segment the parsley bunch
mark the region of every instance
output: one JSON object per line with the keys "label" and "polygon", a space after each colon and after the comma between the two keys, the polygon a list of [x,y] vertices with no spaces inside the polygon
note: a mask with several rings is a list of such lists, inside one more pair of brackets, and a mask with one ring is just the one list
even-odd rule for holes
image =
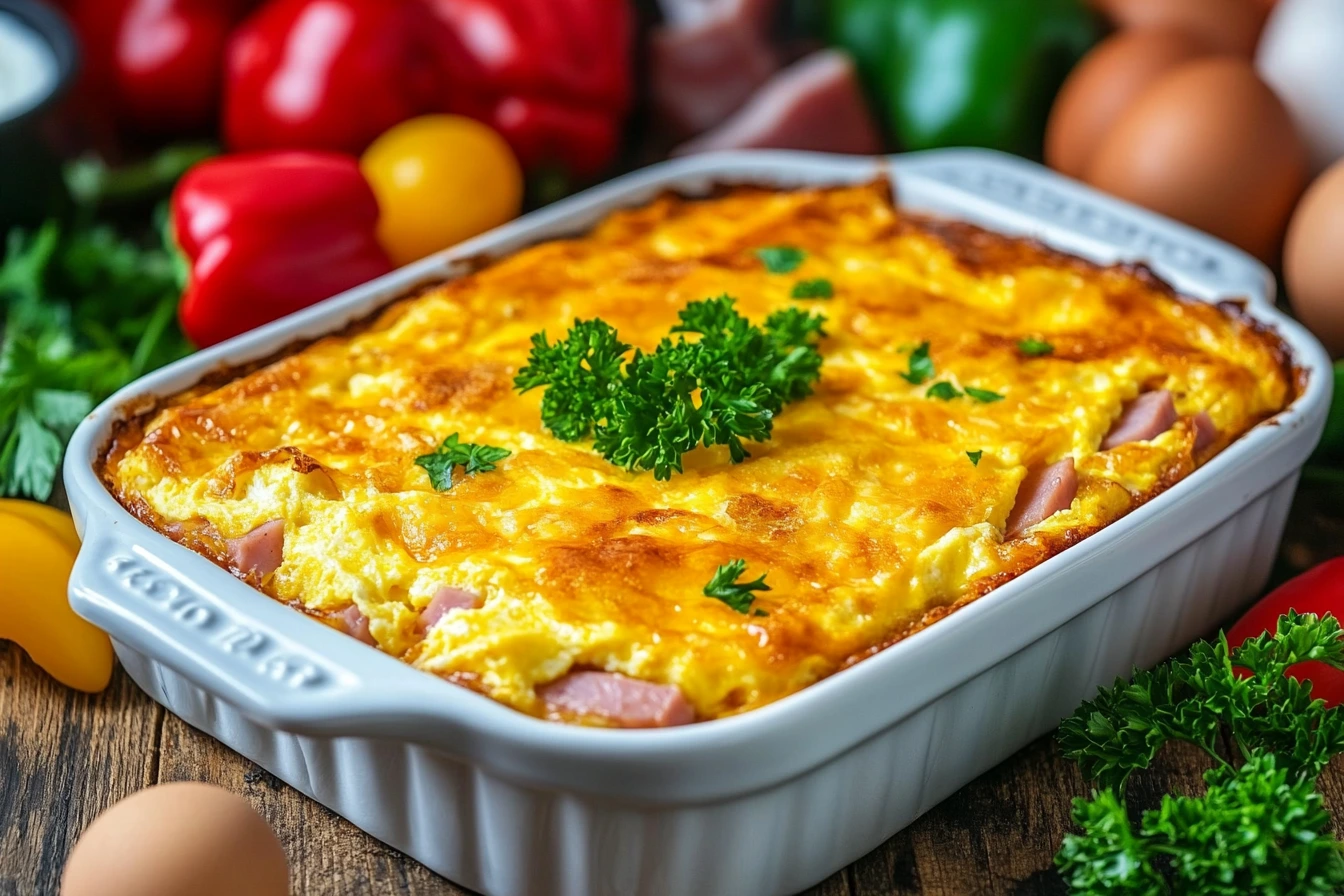
{"label": "parsley bunch", "polygon": [[0,311],[4,338],[0,341],[0,495],[19,495],[45,500],[53,490],[60,459],[72,429],[94,404],[128,381],[184,355],[192,350],[175,321],[181,276],[169,251],[159,246],[146,247],[122,237],[107,224],[66,227],[51,220],[35,232],[11,231],[0,271]]}
{"label": "parsley bunch", "polygon": [[544,332],[534,335],[527,365],[516,374],[515,385],[522,392],[543,386],[542,423],[559,438],[574,442],[592,435],[595,447],[606,459],[629,470],[652,470],[661,481],[682,470],[682,455],[698,446],[727,445],[734,464],[749,456],[743,441],[765,441],[772,435],[773,418],[786,404],[809,395],[819,376],[822,358],[817,348],[826,318],[794,308],[774,312],[758,327],[736,311],[734,300],[727,295],[688,304],[671,330],[678,338],[665,337],[652,353],[637,349],[627,361],[631,346],[621,341],[615,329],[600,319],[577,321],[564,338],[550,344]]}
{"label": "parsley bunch", "polygon": [[[1334,894],[1344,885],[1344,847],[1330,836],[1330,820],[1314,782],[1334,754],[1344,752],[1344,713],[1311,697],[1311,685],[1283,674],[1294,664],[1314,660],[1344,669],[1344,637],[1335,618],[1289,613],[1280,618],[1277,629],[1230,650],[1225,636],[1192,646],[1190,654],[1104,690],[1061,725],[1059,739],[1065,755],[1078,761],[1083,772],[1103,788],[1092,800],[1076,799],[1073,816],[1082,833],[1067,835],[1055,862],[1074,892],[1123,896],[1258,894]],[[1122,799],[1127,778],[1136,770],[1148,767],[1162,746],[1173,739],[1199,744],[1219,765],[1204,775],[1208,788],[1203,797],[1164,797],[1159,808],[1144,813],[1136,830]],[[1241,752],[1239,767],[1220,758],[1214,746],[1223,725],[1228,726]]]}

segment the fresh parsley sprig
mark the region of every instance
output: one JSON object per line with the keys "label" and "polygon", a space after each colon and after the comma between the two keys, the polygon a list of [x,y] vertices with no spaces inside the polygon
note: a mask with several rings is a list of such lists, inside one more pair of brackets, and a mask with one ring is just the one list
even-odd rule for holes
{"label": "fresh parsley sprig", "polygon": [[1019,352],[1025,356],[1032,357],[1040,357],[1049,355],[1054,352],[1054,346],[1045,340],[1034,337],[1028,337],[1019,341],[1017,345]]}
{"label": "fresh parsley sprig", "polygon": [[192,349],[177,326],[176,307],[180,291],[178,273],[168,250],[123,238],[108,225],[66,227],[51,220],[33,233],[17,230],[9,233],[0,278],[3,341],[0,345],[0,495],[18,495],[44,500],[52,493],[63,449],[75,425],[97,402],[128,381],[187,354]]}
{"label": "fresh parsley sprig", "polygon": [[769,272],[775,274],[785,274],[793,272],[802,264],[806,257],[806,253],[801,249],[791,246],[770,246],[757,249],[755,253]]}
{"label": "fresh parsley sprig", "polygon": [[454,433],[446,438],[433,453],[416,457],[413,463],[424,468],[434,489],[438,491],[447,491],[456,484],[453,475],[454,468],[461,466],[468,475],[496,470],[496,463],[511,455],[510,450],[495,446],[460,442],[459,433]]}
{"label": "fresh parsley sprig", "polygon": [[911,350],[907,363],[907,371],[900,373],[900,376],[912,385],[921,385],[931,379],[935,374],[935,368],[930,354],[931,344],[927,339]]}
{"label": "fresh parsley sprig", "polygon": [[[1225,636],[1194,645],[1188,654],[1102,691],[1061,725],[1059,739],[1065,754],[1102,788],[1091,800],[1075,800],[1073,818],[1081,832],[1067,835],[1055,862],[1074,893],[1210,896],[1238,893],[1334,895],[1344,883],[1344,847],[1330,835],[1330,821],[1314,782],[1332,756],[1344,751],[1344,712],[1311,697],[1311,684],[1284,675],[1288,668],[1308,660],[1344,669],[1344,634],[1335,618],[1289,612],[1279,619],[1277,629],[1230,650]],[[1123,803],[1124,786],[1132,772],[1149,766],[1160,749],[1172,739],[1200,745],[1218,765],[1206,774],[1207,793],[1199,797],[1164,796],[1160,808],[1144,813],[1136,830]],[[1223,725],[1230,729],[1242,756],[1238,766],[1218,755],[1216,744]]]}
{"label": "fresh parsley sprig", "polygon": [[1074,893],[1121,896],[1230,896],[1235,893],[1272,896],[1334,896],[1344,884],[1344,864],[1340,844],[1331,836],[1329,815],[1313,781],[1283,768],[1276,755],[1254,752],[1239,769],[1224,765],[1205,773],[1206,794],[1196,797],[1165,795],[1159,808],[1145,812],[1136,831],[1124,803],[1113,791],[1103,790],[1093,800],[1075,799],[1073,818],[1081,833],[1067,835],[1056,858],[1057,866]]}
{"label": "fresh parsley sprig", "polygon": [[809,280],[803,280],[794,284],[791,291],[791,298],[803,300],[828,300],[834,298],[834,287],[830,279],[820,278]]}
{"label": "fresh parsley sprig", "polygon": [[564,338],[551,344],[543,333],[535,335],[527,365],[518,372],[514,385],[522,392],[546,386],[542,402],[542,423],[559,438],[574,442],[592,434],[595,449],[611,462],[630,470],[652,470],[661,481],[682,470],[682,456],[698,446],[726,445],[735,464],[749,456],[743,441],[765,441],[772,435],[773,420],[786,404],[808,396],[819,377],[822,358],[817,348],[826,318],[794,308],[774,312],[758,327],[736,311],[733,298],[726,296],[689,303],[679,314],[679,321],[651,353],[639,349],[626,361],[629,347],[606,321],[577,321]]}
{"label": "fresh parsley sprig", "polygon": [[[720,600],[738,613],[745,614],[752,612],[752,605],[755,600],[754,591],[768,591],[772,589],[765,583],[766,573],[749,582],[736,582],[746,571],[746,559],[736,559],[727,564],[719,566],[708,584],[704,587],[703,592],[706,596]],[[763,610],[756,609],[753,614],[761,616],[767,615]]]}

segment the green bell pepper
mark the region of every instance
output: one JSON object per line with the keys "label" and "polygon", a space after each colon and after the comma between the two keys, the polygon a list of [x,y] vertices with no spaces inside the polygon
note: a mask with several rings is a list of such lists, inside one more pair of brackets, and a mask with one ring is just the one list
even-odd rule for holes
{"label": "green bell pepper", "polygon": [[1082,0],[831,0],[827,27],[829,40],[847,50],[854,58],[869,95],[903,148],[913,150],[949,146],[982,146],[1040,158],[1048,111],[1067,73],[1102,34],[1099,21]]}

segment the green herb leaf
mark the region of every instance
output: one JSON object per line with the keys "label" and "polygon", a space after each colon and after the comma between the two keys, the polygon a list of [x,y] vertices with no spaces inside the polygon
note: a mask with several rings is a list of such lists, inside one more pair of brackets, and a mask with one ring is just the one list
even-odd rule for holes
{"label": "green herb leaf", "polygon": [[[1311,685],[1283,675],[1287,667],[1312,659],[1344,670],[1344,646],[1338,622],[1330,616],[1299,615],[1291,611],[1279,620],[1277,632],[1249,640],[1232,652],[1223,634],[1216,642],[1197,642],[1188,654],[1149,671],[1137,670],[1129,682],[1118,680],[1112,688],[1104,689],[1060,725],[1059,740],[1065,755],[1078,762],[1084,774],[1105,787],[1122,791],[1131,772],[1148,767],[1162,746],[1172,740],[1188,741],[1216,757],[1216,740],[1221,724],[1227,724],[1243,750],[1274,752],[1289,769],[1315,777],[1335,754],[1344,751],[1344,715],[1311,698]],[[1239,667],[1253,673],[1249,678],[1239,677],[1234,670]]]}
{"label": "green herb leaf", "polygon": [[1049,355],[1053,353],[1054,349],[1053,345],[1046,341],[1033,337],[1028,337],[1020,341],[1017,346],[1020,353],[1029,357],[1036,357]]}
{"label": "green herb leaf", "polygon": [[827,279],[801,280],[792,287],[791,297],[795,299],[832,299],[834,294],[832,282]]}
{"label": "green herb leaf", "polygon": [[[1067,835],[1055,861],[1063,877],[1075,893],[1159,896],[1172,892],[1194,896],[1252,893],[1273,896],[1336,894],[1344,879],[1341,845],[1331,836],[1329,815],[1310,778],[1303,778],[1282,767],[1275,755],[1254,750],[1239,769],[1224,764],[1205,773],[1207,793],[1197,797],[1164,795],[1159,808],[1143,813],[1140,830],[1134,832],[1124,805],[1112,791],[1103,791],[1090,800],[1075,800],[1073,816],[1082,833]],[[1159,870],[1169,868],[1170,884]]]}
{"label": "green herb leaf", "polygon": [[1003,400],[1003,395],[992,391],[971,387],[965,387],[965,394],[977,401],[983,403],[991,403]]}
{"label": "green herb leaf", "polygon": [[908,361],[908,370],[899,375],[912,385],[920,385],[926,382],[934,376],[935,370],[930,354],[930,345],[929,341],[923,341],[911,351]]}
{"label": "green herb leaf", "polygon": [[946,381],[941,381],[932,385],[926,392],[927,397],[941,400],[948,401],[961,397],[962,393],[951,383]]}
{"label": "green herb leaf", "polygon": [[967,451],[965,455],[969,458],[973,465],[978,467],[978,465],[983,455],[983,450],[977,450],[975,451]]}
{"label": "green herb leaf", "polygon": [[756,249],[756,254],[770,273],[777,274],[785,274],[790,273],[797,269],[805,259],[806,253],[799,248],[788,246],[773,246]]}
{"label": "green herb leaf", "polygon": [[733,299],[725,296],[690,303],[681,311],[671,334],[693,334],[699,338],[689,342],[684,335],[664,338],[652,352],[636,350],[627,362],[624,355],[630,349],[603,320],[577,321],[565,338],[549,345],[544,333],[533,337],[533,353],[514,381],[520,391],[547,386],[542,402],[542,423],[559,438],[573,441],[592,433],[595,448],[608,460],[629,470],[651,470],[660,481],[682,470],[682,456],[698,446],[725,445],[734,464],[749,456],[744,441],[765,441],[772,434],[773,420],[786,403],[808,396],[820,374],[822,358],[816,344],[825,336],[825,318],[793,307],[772,313],[761,328],[736,312]]}
{"label": "green herb leaf", "polygon": [[[752,608],[755,598],[752,591],[771,591],[770,587],[765,584],[765,574],[750,582],[737,583],[737,579],[745,573],[746,561],[742,558],[718,567],[710,582],[704,587],[703,592],[706,596],[720,600],[738,613],[747,614]],[[768,615],[758,609],[754,615]]]}
{"label": "green herb leaf", "polygon": [[426,470],[432,486],[438,491],[446,491],[454,487],[453,471],[455,467],[462,466],[467,474],[494,471],[496,463],[511,455],[510,450],[494,446],[459,442],[459,434],[455,433],[446,438],[434,453],[416,457],[414,463]]}

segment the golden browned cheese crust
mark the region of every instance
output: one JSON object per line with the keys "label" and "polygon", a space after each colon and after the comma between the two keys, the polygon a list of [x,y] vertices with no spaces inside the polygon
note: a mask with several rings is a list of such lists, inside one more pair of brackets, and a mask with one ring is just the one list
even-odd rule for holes
{"label": "golden browned cheese crust", "polygon": [[[747,710],[786,696],[926,624],[1122,516],[1291,401],[1294,376],[1281,342],[1228,309],[1181,299],[1141,269],[1105,269],[965,225],[915,219],[894,208],[885,182],[853,187],[781,192],[742,188],[705,201],[669,197],[612,216],[586,237],[544,243],[394,305],[356,333],[331,337],[215,389],[192,389],[123,433],[106,458],[105,480],[121,502],[146,521],[227,567],[224,542],[275,518],[285,520],[284,563],[260,585],[267,594],[331,621],[353,603],[366,615],[379,649],[529,713],[547,713],[535,689],[573,669],[602,669],[680,687],[702,720]],[[511,385],[537,331],[561,336],[576,318],[602,317],[634,345],[652,349],[688,302],[727,293],[755,323],[777,309],[801,304],[828,317],[822,376],[813,396],[784,408],[769,442],[749,445],[750,459],[733,466],[725,448],[696,449],[669,482],[618,469],[583,443],[561,443],[541,427],[538,390],[520,395]],[[1080,484],[1073,504],[1015,539],[1004,540],[1004,524],[1026,473],[1068,455],[1076,461]],[[464,477],[440,494],[413,460],[450,434],[513,451],[494,471]],[[1155,387],[1172,391],[1181,418],[1166,434],[1103,452],[1098,447],[1128,400]],[[717,567],[739,557],[772,587],[755,602],[768,616],[745,615],[701,593]],[[929,340],[937,379],[1000,393],[1002,401],[936,400],[904,379],[913,345]],[[479,593],[480,607],[452,612],[425,637],[416,627],[418,613],[445,584]],[[792,274],[769,273],[754,250],[778,244],[799,247],[807,257]],[[795,282],[830,279],[835,298],[802,303],[789,297]],[[1192,416],[1204,410],[1218,426],[1219,439],[1196,457]],[[1047,340],[1054,354],[1028,358],[1017,346],[1027,336]]]}

